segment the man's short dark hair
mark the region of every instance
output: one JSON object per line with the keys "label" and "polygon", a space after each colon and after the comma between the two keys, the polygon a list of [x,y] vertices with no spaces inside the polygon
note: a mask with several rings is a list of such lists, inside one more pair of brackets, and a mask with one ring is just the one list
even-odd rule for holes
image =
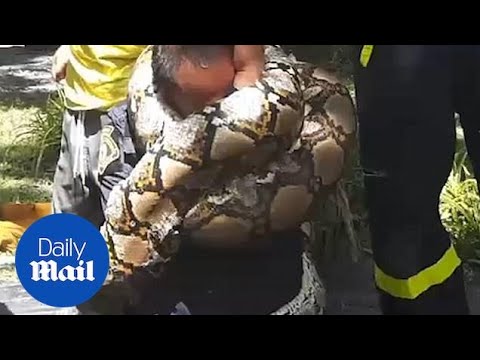
{"label": "man's short dark hair", "polygon": [[175,77],[178,69],[182,62],[186,60],[200,67],[202,63],[207,63],[217,58],[222,55],[227,51],[231,53],[233,59],[233,45],[153,45],[152,67],[153,73],[153,83],[155,92],[160,93],[176,83]]}

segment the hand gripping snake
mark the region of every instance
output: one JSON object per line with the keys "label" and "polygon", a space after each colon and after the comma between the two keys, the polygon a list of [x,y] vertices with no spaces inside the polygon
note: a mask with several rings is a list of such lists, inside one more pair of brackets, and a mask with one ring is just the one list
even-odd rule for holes
{"label": "hand gripping snake", "polygon": [[[110,196],[106,212],[107,221],[102,231],[110,246],[114,268],[152,267],[159,264],[162,270],[179,249],[181,240],[186,238],[200,246],[232,248],[258,246],[274,232],[297,228],[312,217],[313,204],[326,197],[342,176],[347,158],[355,140],[356,120],[353,102],[347,89],[331,75],[310,64],[297,61],[293,56],[287,56],[278,46],[267,46],[264,78],[254,86],[242,89],[192,115],[182,119],[159,100],[153,89],[150,48],[138,60],[130,85],[130,111],[134,114],[136,147],[143,150],[144,154],[129,177],[114,188]],[[306,249],[303,268],[310,268],[309,276],[317,277]],[[277,313],[292,313],[292,304]]]}

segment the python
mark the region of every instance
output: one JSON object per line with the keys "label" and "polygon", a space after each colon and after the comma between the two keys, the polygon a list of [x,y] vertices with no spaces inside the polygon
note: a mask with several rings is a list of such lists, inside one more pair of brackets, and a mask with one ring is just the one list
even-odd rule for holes
{"label": "python", "polygon": [[[47,261],[43,260],[38,262],[36,261],[29,262],[32,269],[32,273],[31,280],[38,282],[39,281],[52,281],[54,282],[59,281],[63,282],[68,281],[88,281],[92,282],[95,281],[94,272],[94,261],[87,261],[86,263],[82,260],[80,260],[77,267],[75,267],[68,265],[59,269],[57,262],[53,260]],[[85,264],[86,270],[84,267]]]}

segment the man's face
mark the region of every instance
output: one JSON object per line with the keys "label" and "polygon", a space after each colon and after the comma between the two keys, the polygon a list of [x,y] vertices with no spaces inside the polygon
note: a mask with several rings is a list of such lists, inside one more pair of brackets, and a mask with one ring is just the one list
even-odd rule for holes
{"label": "man's face", "polygon": [[200,66],[185,59],[180,66],[176,75],[176,88],[169,92],[167,101],[183,116],[202,109],[208,104],[212,103],[224,97],[232,91],[235,76],[235,72],[232,54],[225,50],[225,54],[222,54],[213,60]]}

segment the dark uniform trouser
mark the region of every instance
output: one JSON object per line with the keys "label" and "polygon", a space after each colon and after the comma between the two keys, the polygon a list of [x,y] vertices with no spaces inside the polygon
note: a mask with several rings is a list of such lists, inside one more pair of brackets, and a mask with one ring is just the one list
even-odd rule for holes
{"label": "dark uniform trouser", "polygon": [[187,238],[180,251],[161,278],[157,278],[147,271],[138,271],[128,282],[135,295],[135,304],[127,305],[128,293],[122,284],[106,286],[89,301],[79,307],[81,314],[146,315],[173,315],[179,304],[183,306],[183,311],[190,315],[267,315],[278,310],[295,298],[302,288],[302,258],[304,235],[299,230],[274,234],[273,245],[264,251],[227,251],[197,248],[189,245]]}
{"label": "dark uniform trouser", "polygon": [[80,112],[67,110],[64,115],[60,154],[54,178],[53,193],[53,205],[54,213],[69,213],[78,215],[88,220],[99,228],[104,221],[97,173],[101,131],[100,117],[103,113],[93,110],[84,112]]}
{"label": "dark uniform trouser", "polygon": [[439,214],[439,199],[441,191],[450,173],[455,151],[455,132],[454,111],[460,113],[469,152],[478,180],[480,172],[480,46],[393,45],[376,45],[367,67],[360,65],[361,46],[358,47],[356,76],[357,96],[360,127],[361,158],[365,172],[365,181],[372,236],[372,243],[376,267],[375,277],[381,296],[381,304],[384,314],[467,314],[468,310],[460,261],[453,248],[448,234],[442,225]]}
{"label": "dark uniform trouser", "polygon": [[227,251],[207,249],[201,249],[185,244],[182,248],[163,279],[159,281],[145,274],[143,281],[138,278],[133,286],[139,296],[137,305],[127,311],[131,314],[172,314],[177,304],[183,304],[191,315],[267,315],[279,309],[292,300],[302,289],[302,267],[303,235],[299,230],[273,234],[273,245],[264,251]]}
{"label": "dark uniform trouser", "polygon": [[[186,237],[179,252],[160,279],[156,278],[147,271],[137,271],[128,282],[135,295],[135,304],[127,306],[126,288],[119,284],[107,285],[90,301],[79,307],[81,314],[155,314],[166,315],[174,313],[178,304],[184,304],[183,311],[195,315],[245,315],[268,314],[281,308],[298,295],[302,286],[302,276],[304,272],[302,258],[305,236],[300,230],[274,234],[272,238],[273,245],[262,251],[243,251],[203,249],[193,246]],[[101,141],[101,152],[99,158],[98,177],[104,206],[113,187],[128,176],[143,153],[137,153],[134,146],[133,127],[130,123],[126,103],[117,106],[101,118],[103,135]]]}

